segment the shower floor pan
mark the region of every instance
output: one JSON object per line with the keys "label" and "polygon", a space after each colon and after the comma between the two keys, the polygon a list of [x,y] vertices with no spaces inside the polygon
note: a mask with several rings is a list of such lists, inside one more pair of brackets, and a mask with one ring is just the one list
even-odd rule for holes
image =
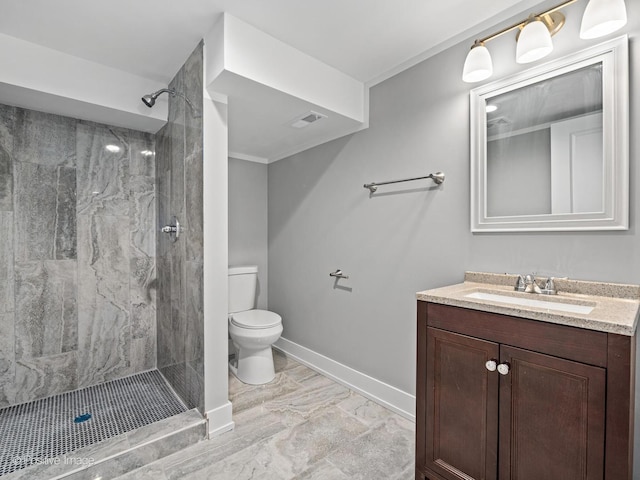
{"label": "shower floor pan", "polygon": [[[45,466],[61,462],[60,457],[111,438],[187,411],[187,407],[176,396],[158,371],[154,370],[82,389],[0,409],[0,477],[34,465]],[[82,467],[81,463],[94,461],[88,458],[73,458],[76,467]],[[63,460],[69,463],[69,455]]]}

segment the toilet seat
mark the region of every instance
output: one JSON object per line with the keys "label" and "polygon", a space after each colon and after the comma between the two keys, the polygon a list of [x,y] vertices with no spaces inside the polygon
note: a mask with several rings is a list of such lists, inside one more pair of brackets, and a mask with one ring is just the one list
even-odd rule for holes
{"label": "toilet seat", "polygon": [[265,310],[250,310],[242,312],[234,313],[229,317],[232,324],[240,328],[253,329],[264,329],[274,327],[281,324],[281,316],[273,312]]}

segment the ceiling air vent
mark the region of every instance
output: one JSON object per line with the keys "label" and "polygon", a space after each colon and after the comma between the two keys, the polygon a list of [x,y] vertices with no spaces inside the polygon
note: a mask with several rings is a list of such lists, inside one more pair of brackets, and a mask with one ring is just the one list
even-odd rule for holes
{"label": "ceiling air vent", "polygon": [[504,116],[500,116],[491,119],[487,119],[487,128],[501,127],[509,125],[511,125],[511,121],[508,117]]}
{"label": "ceiling air vent", "polygon": [[327,116],[313,111],[308,112],[295,118],[289,125],[295,128],[303,128],[323,118],[327,118]]}

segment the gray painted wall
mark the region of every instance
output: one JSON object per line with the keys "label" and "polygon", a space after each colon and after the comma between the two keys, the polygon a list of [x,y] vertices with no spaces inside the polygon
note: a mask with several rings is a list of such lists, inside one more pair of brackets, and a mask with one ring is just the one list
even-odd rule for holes
{"label": "gray painted wall", "polygon": [[[462,281],[464,270],[499,272],[538,272],[584,279],[640,283],[640,235],[637,230],[639,212],[636,186],[640,179],[636,163],[640,150],[636,134],[631,136],[631,230],[624,232],[505,234],[471,234],[469,230],[469,85],[460,81],[462,65],[473,39],[467,40],[378,85],[371,89],[370,128],[269,165],[268,179],[269,249],[269,308],[283,315],[284,337],[407,392],[415,393],[415,292]],[[639,100],[636,87],[640,72],[640,54],[636,37],[640,31],[640,2],[626,2],[630,21],[623,33],[630,33],[631,79],[631,132],[638,131]],[[578,29],[586,1],[566,7],[567,25],[554,39],[556,47],[550,60],[599,42],[579,41]],[[514,62],[515,44],[511,34],[490,43],[497,78],[523,69]],[[363,187],[363,183],[423,175],[441,169],[448,177],[440,189],[427,181],[381,188],[372,198]],[[327,274],[338,267],[351,277],[336,284]],[[487,27],[487,35],[509,23]],[[541,7],[557,4],[545,1]]]}
{"label": "gray painted wall", "polygon": [[[153,135],[0,104],[0,225],[3,231],[0,246],[0,407],[57,394],[156,368],[155,277],[155,171],[153,158],[142,152],[155,150]],[[118,151],[108,151],[106,146],[118,146]]]}
{"label": "gray painted wall", "polygon": [[267,165],[237,159],[229,158],[229,265],[257,265],[259,270],[258,277],[258,285],[257,308],[268,309],[268,250],[267,246],[268,238],[267,221],[268,223]]}

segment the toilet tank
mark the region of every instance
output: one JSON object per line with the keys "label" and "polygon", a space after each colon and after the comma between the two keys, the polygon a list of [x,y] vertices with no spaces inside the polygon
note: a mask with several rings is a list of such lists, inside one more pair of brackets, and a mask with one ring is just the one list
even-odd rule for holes
{"label": "toilet tank", "polygon": [[258,266],[239,266],[237,267],[229,267],[228,271],[229,309],[229,313],[234,313],[254,309],[256,293]]}

